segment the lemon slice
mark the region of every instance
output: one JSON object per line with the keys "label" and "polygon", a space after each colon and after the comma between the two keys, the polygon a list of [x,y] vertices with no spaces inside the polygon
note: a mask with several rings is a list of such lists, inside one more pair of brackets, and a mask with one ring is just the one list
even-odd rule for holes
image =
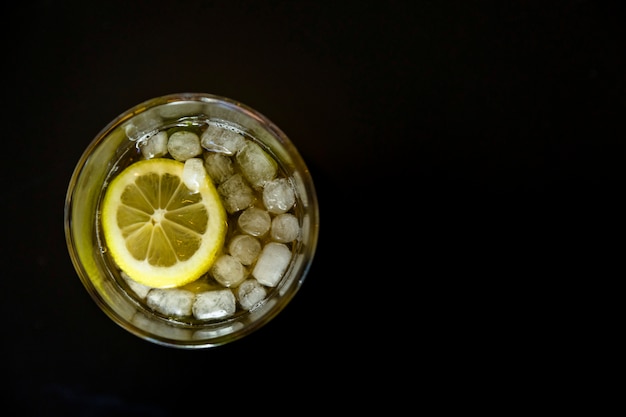
{"label": "lemon slice", "polygon": [[223,246],[227,227],[225,211],[212,181],[206,172],[194,180],[195,185],[193,190],[185,185],[183,171],[186,163],[164,158],[155,158],[136,162],[128,167],[112,180],[106,191],[102,204],[102,227],[106,243],[113,259],[126,274],[135,281],[148,286],[158,288],[177,287],[192,282],[209,270]]}

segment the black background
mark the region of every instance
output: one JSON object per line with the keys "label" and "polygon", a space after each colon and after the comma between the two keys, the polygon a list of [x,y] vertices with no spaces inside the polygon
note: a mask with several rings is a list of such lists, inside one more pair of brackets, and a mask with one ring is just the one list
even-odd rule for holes
{"label": "black background", "polygon": [[[392,409],[406,399],[412,410],[431,398],[446,398],[452,388],[470,389],[472,377],[498,374],[492,389],[523,362],[532,368],[528,355],[550,338],[549,331],[537,335],[528,322],[547,299],[558,301],[571,291],[572,276],[597,262],[588,256],[599,249],[624,211],[619,198],[624,189],[624,111],[626,107],[624,17],[618,2],[568,1],[451,2],[435,1],[113,1],[29,1],[3,7],[4,148],[2,205],[4,224],[2,305],[4,394],[18,415],[169,416],[194,408],[208,414],[220,409],[235,412],[245,407],[277,413],[292,401],[291,410],[356,409],[375,402]],[[316,182],[321,218],[318,252],[305,284],[288,307],[264,329],[230,345],[202,351],[185,351],[153,345],[124,331],[101,312],[81,285],[65,247],[63,208],[68,182],[81,153],[100,130],[121,112],[147,99],[174,92],[205,92],[229,97],[257,109],[282,128],[298,147]],[[520,344],[527,348],[524,355],[508,354]]]}

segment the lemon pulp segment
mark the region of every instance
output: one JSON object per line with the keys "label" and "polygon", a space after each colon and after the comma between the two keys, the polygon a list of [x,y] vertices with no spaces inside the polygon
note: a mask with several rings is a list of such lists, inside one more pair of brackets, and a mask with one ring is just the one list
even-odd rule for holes
{"label": "lemon pulp segment", "polygon": [[106,191],[102,206],[102,226],[105,240],[114,261],[131,279],[148,286],[158,288],[176,287],[194,281],[208,271],[223,246],[227,227],[225,211],[218,194],[209,176],[202,177],[197,192],[190,190],[181,179],[185,163],[165,158],[155,158],[137,162],[129,166],[113,179]]}

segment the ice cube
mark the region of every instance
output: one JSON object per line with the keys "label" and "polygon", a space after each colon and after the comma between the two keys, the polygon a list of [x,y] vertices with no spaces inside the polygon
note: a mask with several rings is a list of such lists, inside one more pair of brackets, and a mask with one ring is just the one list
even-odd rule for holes
{"label": "ice cube", "polygon": [[237,295],[240,306],[246,310],[249,310],[261,301],[266,298],[267,292],[265,288],[255,279],[248,279],[239,286],[237,290]]}
{"label": "ice cube", "polygon": [[245,145],[246,141],[243,136],[233,131],[214,124],[209,124],[208,128],[203,133],[201,137],[201,146],[205,149],[209,151],[230,155],[234,155],[238,151]]}
{"label": "ice cube", "polygon": [[270,242],[264,246],[252,272],[252,274],[261,284],[272,287],[277,285],[288,266],[291,258],[291,251],[284,243]]}
{"label": "ice cube", "polygon": [[259,189],[265,185],[265,183],[274,179],[277,173],[277,164],[259,145],[251,141],[247,141],[246,145],[236,154],[236,161],[240,167],[243,174],[247,181],[251,184],[253,188]]}
{"label": "ice cube", "polygon": [[199,138],[195,133],[188,131],[178,131],[170,135],[168,142],[168,151],[173,158],[179,161],[184,161],[190,158],[198,156],[202,153],[202,149]]}
{"label": "ice cube", "polygon": [[184,164],[181,178],[186,187],[194,193],[198,192],[201,186],[206,180],[207,174],[205,169],[203,159],[195,157],[185,160]]}
{"label": "ice cube", "polygon": [[190,291],[175,288],[167,289],[160,289],[156,288],[147,293],[146,302],[149,307],[168,316],[185,316],[190,315],[195,294]]}
{"label": "ice cube", "polygon": [[238,285],[246,278],[247,272],[245,268],[240,261],[228,254],[222,254],[215,261],[211,268],[211,276],[225,287],[234,287]]}
{"label": "ice cube", "polygon": [[300,227],[296,216],[290,213],[284,213],[276,216],[272,219],[270,234],[272,240],[283,243],[291,242],[297,239],[300,231]]}
{"label": "ice cube", "polygon": [[263,191],[263,201],[266,208],[270,213],[281,214],[289,211],[295,202],[295,196],[294,191],[289,181],[285,178],[277,178],[265,184]]}
{"label": "ice cube", "polygon": [[152,287],[147,286],[137,282],[130,278],[125,272],[121,271],[120,275],[125,281],[133,292],[139,297],[143,299],[148,293],[152,288]]}
{"label": "ice cube", "polygon": [[205,160],[205,169],[209,175],[216,184],[220,184],[233,175],[234,171],[231,157],[218,153],[207,153]]}
{"label": "ice cube", "polygon": [[230,289],[223,289],[225,290],[208,291],[197,294],[194,301],[192,309],[194,317],[201,320],[208,319],[224,318],[233,315],[236,310],[236,301],[235,297]]}
{"label": "ice cube", "polygon": [[255,199],[252,189],[248,185],[243,177],[239,174],[235,174],[218,186],[218,193],[222,196],[225,209],[231,214],[235,213],[248,207],[254,203]]}
{"label": "ice cube", "polygon": [[230,240],[228,248],[230,254],[244,265],[248,266],[254,263],[258,256],[261,250],[261,244],[259,240],[252,236],[243,234],[240,234],[235,236]]}
{"label": "ice cube", "polygon": [[207,173],[204,167],[204,161],[200,158],[190,158],[185,161],[182,174],[182,180],[186,187],[190,189],[193,193],[197,193],[202,185],[206,180]]}
{"label": "ice cube", "polygon": [[153,135],[156,130],[162,123],[162,118],[153,111],[147,111],[136,115],[125,124],[123,126],[125,133],[130,140],[139,142],[148,137]]}
{"label": "ice cube", "polygon": [[268,212],[262,209],[255,207],[249,207],[241,213],[238,219],[238,225],[243,232],[253,236],[263,236],[268,232],[271,226],[271,218]]}
{"label": "ice cube", "polygon": [[143,156],[147,159],[152,159],[152,158],[165,156],[168,152],[167,147],[168,140],[167,133],[163,131],[161,131],[147,138],[140,143],[140,148]]}

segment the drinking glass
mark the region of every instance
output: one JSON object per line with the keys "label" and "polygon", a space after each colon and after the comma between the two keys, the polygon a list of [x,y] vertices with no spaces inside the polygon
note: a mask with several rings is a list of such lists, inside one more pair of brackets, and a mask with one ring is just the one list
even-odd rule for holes
{"label": "drinking glass", "polygon": [[[164,346],[186,349],[208,348],[232,342],[260,329],[281,312],[301,288],[313,261],[318,240],[319,220],[318,202],[312,177],[303,159],[292,142],[282,130],[258,111],[233,99],[205,93],[177,93],[149,99],[123,112],[102,129],[85,149],[74,170],[67,191],[64,210],[65,235],[70,257],[78,276],[89,294],[104,313],[125,330],[143,339]],[[280,175],[287,179],[294,193],[295,201],[291,213],[297,218],[299,227],[298,237],[288,244],[291,251],[291,258],[280,281],[273,287],[264,287],[265,296],[252,307],[242,308],[238,299],[236,313],[219,319],[205,320],[186,319],[161,313],[150,307],[135,291],[109,256],[100,221],[101,204],[109,183],[122,169],[140,157],[139,147],[156,132],[175,126],[200,125],[214,123],[240,133],[246,140],[255,142],[276,161]],[[229,230],[236,230],[236,220],[240,212],[228,214]],[[231,289],[236,295],[236,288]]]}

